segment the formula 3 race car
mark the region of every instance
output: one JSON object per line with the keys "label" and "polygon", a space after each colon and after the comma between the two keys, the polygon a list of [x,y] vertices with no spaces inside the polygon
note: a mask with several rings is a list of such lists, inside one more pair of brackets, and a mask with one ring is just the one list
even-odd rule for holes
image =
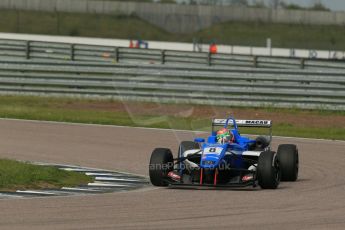
{"label": "formula 3 race car", "polygon": [[[211,134],[206,141],[202,138],[197,138],[193,141],[182,141],[179,147],[177,158],[173,158],[171,150],[166,148],[157,148],[153,151],[150,159],[149,172],[151,183],[156,186],[174,186],[197,187],[240,187],[251,186],[255,187],[258,185],[263,189],[276,189],[281,181],[296,181],[298,177],[299,159],[297,146],[292,144],[283,144],[279,145],[277,152],[271,151],[272,131],[272,121],[266,120],[237,120],[230,117],[227,119],[213,119]],[[238,127],[252,127],[269,128],[269,136],[259,136],[255,139],[251,139],[240,135]],[[231,140],[225,139],[220,140],[216,132],[217,128],[228,131],[231,135]]]}

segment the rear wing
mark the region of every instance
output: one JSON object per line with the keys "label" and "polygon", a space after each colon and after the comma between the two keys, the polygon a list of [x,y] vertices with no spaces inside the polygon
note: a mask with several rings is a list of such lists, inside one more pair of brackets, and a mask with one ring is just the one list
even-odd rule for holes
{"label": "rear wing", "polygon": [[[237,126],[240,127],[256,127],[271,128],[272,126],[272,121],[270,120],[235,120]],[[226,124],[227,120],[228,119],[213,119],[212,122],[212,126],[223,126]],[[233,120],[230,119],[228,123],[229,125],[233,125]]]}
{"label": "rear wing", "polygon": [[[228,118],[230,119],[213,119],[212,122],[212,132],[215,132],[214,127],[217,126],[234,125],[235,129],[236,129],[239,127],[249,127],[264,128],[268,128],[269,130],[269,143],[271,143],[272,139],[272,121],[270,120],[236,120],[232,118]],[[235,120],[236,124],[237,125],[233,124]]]}

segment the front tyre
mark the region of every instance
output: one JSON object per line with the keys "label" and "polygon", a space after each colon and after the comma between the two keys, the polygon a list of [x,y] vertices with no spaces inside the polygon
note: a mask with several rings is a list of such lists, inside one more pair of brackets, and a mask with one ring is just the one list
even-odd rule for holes
{"label": "front tyre", "polygon": [[163,180],[167,175],[169,172],[173,170],[173,156],[170,150],[171,149],[161,148],[155,148],[151,155],[149,169],[149,174],[151,183],[156,186],[166,186],[169,184]]}
{"label": "front tyre", "polygon": [[258,182],[261,188],[264,189],[276,189],[278,186],[280,182],[280,172],[279,165],[276,153],[271,151],[265,151],[260,154],[258,161],[257,172]]}
{"label": "front tyre", "polygon": [[279,162],[281,170],[282,177],[282,181],[296,181],[298,177],[299,165],[299,158],[297,146],[292,144],[281,144],[283,145],[279,145],[277,152]]}

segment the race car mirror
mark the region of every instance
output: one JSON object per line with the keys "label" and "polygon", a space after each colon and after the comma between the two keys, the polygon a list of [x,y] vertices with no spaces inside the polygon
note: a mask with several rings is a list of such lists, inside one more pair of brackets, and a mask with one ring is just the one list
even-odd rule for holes
{"label": "race car mirror", "polygon": [[196,138],[195,137],[194,142],[199,143],[204,143],[205,141],[205,139],[203,138]]}

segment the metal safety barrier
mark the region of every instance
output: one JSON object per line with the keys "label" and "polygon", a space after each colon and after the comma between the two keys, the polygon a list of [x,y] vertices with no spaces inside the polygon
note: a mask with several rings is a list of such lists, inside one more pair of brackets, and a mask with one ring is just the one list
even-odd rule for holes
{"label": "metal safety barrier", "polygon": [[309,59],[248,55],[222,54],[213,54],[205,52],[193,52],[166,50],[129,48],[119,47],[103,46],[46,42],[0,39],[0,58],[17,58],[31,60],[44,60],[48,59],[55,60],[66,60],[77,61],[100,62],[130,63],[145,64],[189,65],[202,66],[216,66],[218,67],[227,66],[265,68],[304,69],[336,69],[345,70],[345,62],[341,60]]}
{"label": "metal safety barrier", "polygon": [[121,100],[134,100],[139,101],[183,103],[229,106],[252,106],[293,107],[313,109],[345,110],[345,75],[342,71],[320,70],[282,69],[272,69],[240,67],[193,66],[173,65],[131,64],[78,61],[68,61],[0,59],[0,93],[76,96],[115,98]]}

